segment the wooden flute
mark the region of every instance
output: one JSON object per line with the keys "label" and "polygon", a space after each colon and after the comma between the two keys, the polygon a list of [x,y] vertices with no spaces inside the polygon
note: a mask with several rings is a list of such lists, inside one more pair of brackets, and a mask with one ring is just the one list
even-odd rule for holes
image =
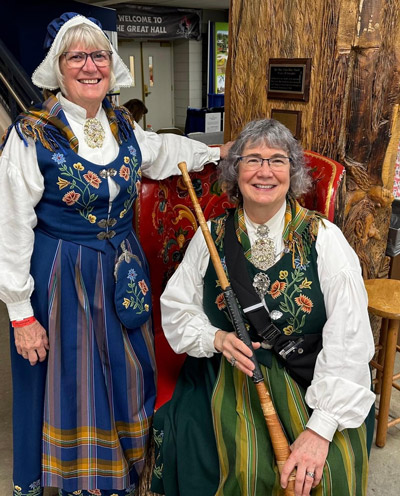
{"label": "wooden flute", "polygon": [[[224,294],[225,301],[235,329],[237,336],[253,351],[251,340],[242,318],[235,295],[229,283],[203,213],[194,190],[185,162],[180,162],[178,166],[182,173],[183,179],[188,189],[189,194],[194,207],[197,218],[210,254],[211,259]],[[270,437],[276,460],[279,472],[281,473],[283,466],[291,453],[288,441],[282,427],[266,385],[256,357],[254,351],[251,358],[255,367],[252,378],[256,388]],[[295,471],[289,477],[288,485],[285,490],[285,496],[294,496]]]}

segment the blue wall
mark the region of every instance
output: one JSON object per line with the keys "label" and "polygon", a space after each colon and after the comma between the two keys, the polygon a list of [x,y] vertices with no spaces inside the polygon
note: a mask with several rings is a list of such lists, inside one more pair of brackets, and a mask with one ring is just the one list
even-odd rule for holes
{"label": "blue wall", "polygon": [[102,24],[104,30],[116,31],[116,10],[88,5],[79,2],[58,0],[36,2],[25,0],[7,0],[7,7],[3,6],[2,13],[0,17],[0,37],[3,42],[30,76],[43,59],[45,54],[43,47],[47,26],[52,20],[65,12],[76,12],[83,15],[98,18]]}

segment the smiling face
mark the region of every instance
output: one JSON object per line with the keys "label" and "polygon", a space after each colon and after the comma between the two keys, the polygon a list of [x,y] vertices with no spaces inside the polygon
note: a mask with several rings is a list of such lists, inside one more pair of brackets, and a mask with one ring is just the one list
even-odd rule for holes
{"label": "smiling face", "polygon": [[[90,56],[88,57],[84,66],[80,68],[72,68],[67,66],[65,56],[60,56],[60,70],[64,78],[63,83],[65,90],[65,97],[74,103],[86,109],[88,118],[95,116],[101,103],[105,97],[110,85],[111,66],[101,67],[97,67],[94,63]],[[94,51],[103,49],[96,47],[86,47],[81,44],[74,44],[69,47],[67,51],[76,51],[90,53]]]}
{"label": "smiling face", "polygon": [[[238,183],[239,188],[243,197],[243,205],[246,212],[252,221],[260,224],[266,222],[276,214],[284,202],[290,186],[290,166],[289,164],[277,170],[272,171],[268,164],[264,161],[262,166],[253,171],[245,170],[241,162],[239,162]],[[257,157],[267,158],[278,157],[287,157],[287,152],[279,148],[271,148],[263,144],[250,144],[245,146],[241,154],[242,156],[253,155]]]}

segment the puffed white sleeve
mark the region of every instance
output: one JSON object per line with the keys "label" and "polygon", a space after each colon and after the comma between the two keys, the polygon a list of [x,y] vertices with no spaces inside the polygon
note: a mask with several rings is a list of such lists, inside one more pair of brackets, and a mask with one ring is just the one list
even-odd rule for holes
{"label": "puffed white sleeve", "polygon": [[160,300],[161,306],[162,326],[168,342],[176,353],[186,353],[195,357],[210,357],[217,352],[214,347],[214,338],[218,328],[212,326],[203,309],[203,280],[209,261],[209,253],[200,228],[198,229],[191,241],[180,265],[168,282]]}
{"label": "puffed white sleeve", "polygon": [[331,441],[336,430],[359,427],[366,418],[375,399],[375,395],[371,390],[371,380],[369,363],[374,354],[374,342],[367,310],[367,296],[357,255],[350,246],[337,226],[324,220],[325,228],[321,224],[316,243],[318,258],[318,274],[326,308],[327,320],[322,332],[323,347],[317,358],[313,379],[306,393],[306,403],[314,410],[306,426]]}
{"label": "puffed white sleeve", "polygon": [[44,188],[43,178],[38,167],[36,156],[36,149],[32,140],[28,140],[26,145],[21,139],[13,128],[0,158],[0,196],[2,204],[2,214],[0,218],[0,298],[7,306],[10,320],[19,320],[33,315],[30,297],[34,287],[34,282],[30,274],[30,262],[33,249],[34,237],[33,229],[37,222],[34,208],[41,198]]}
{"label": "puffed white sleeve", "polygon": [[210,147],[198,141],[190,139],[186,137],[167,133],[158,134],[153,132],[145,131],[135,122],[135,134],[142,156],[142,171],[143,175],[150,178],[159,180],[164,179],[172,175],[181,174],[177,164],[182,161],[186,162],[189,171],[198,171],[202,170],[205,164],[211,162],[216,163],[220,158],[220,152],[218,147]]}

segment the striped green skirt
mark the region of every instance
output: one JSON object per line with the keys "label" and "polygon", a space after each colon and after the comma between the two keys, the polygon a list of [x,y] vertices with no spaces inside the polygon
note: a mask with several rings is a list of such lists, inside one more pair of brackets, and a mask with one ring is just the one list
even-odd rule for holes
{"label": "striped green skirt", "polygon": [[[168,496],[284,496],[268,432],[254,385],[249,378],[233,367],[224,358],[196,359],[188,357],[183,368],[172,399],[156,412],[154,420],[154,437],[156,448],[156,462],[152,483],[152,492]],[[310,493],[314,496],[361,496],[366,494],[368,474],[367,430],[365,422],[361,427],[336,433],[330,445],[321,483]],[[300,387],[274,359],[271,368],[261,367],[278,414],[291,444],[304,429],[311,413],[304,400],[305,390]]]}

